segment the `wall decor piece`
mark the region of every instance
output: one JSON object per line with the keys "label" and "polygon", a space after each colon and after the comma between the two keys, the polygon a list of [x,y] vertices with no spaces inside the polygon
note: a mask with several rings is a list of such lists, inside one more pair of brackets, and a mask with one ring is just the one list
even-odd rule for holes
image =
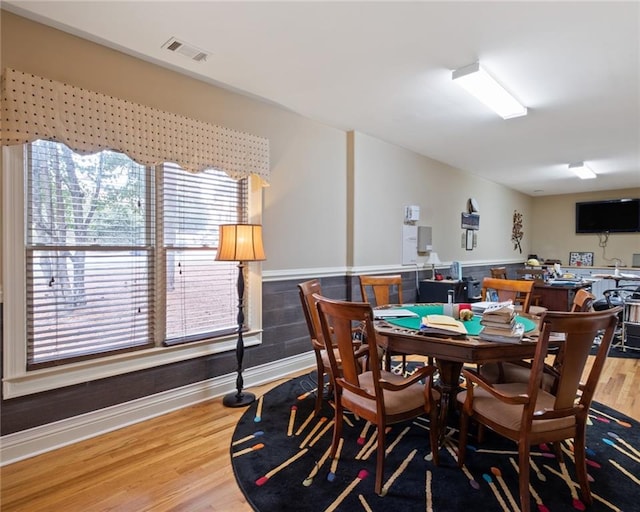
{"label": "wall decor piece", "polygon": [[461,213],[461,229],[479,230],[479,224],[480,218],[479,214],[471,213]]}
{"label": "wall decor piece", "polygon": [[467,229],[466,234],[466,250],[473,250],[474,246],[474,231],[471,229]]}
{"label": "wall decor piece", "polygon": [[512,235],[511,239],[514,244],[514,250],[518,249],[521,254],[522,252],[521,241],[524,235],[522,228],[523,225],[522,214],[516,210],[514,210],[513,219]]}
{"label": "wall decor piece", "polygon": [[593,262],[594,254],[593,252],[570,252],[569,262],[569,266],[593,266]]}

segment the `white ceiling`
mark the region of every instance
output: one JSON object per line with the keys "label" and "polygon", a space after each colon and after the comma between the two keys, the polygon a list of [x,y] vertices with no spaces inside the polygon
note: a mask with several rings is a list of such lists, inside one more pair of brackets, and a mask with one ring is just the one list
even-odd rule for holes
{"label": "white ceiling", "polygon": [[[83,1],[3,1],[5,9],[195,77],[273,102],[300,114],[338,128],[366,133],[533,196],[640,187],[640,2],[520,2],[351,2]],[[504,121],[451,81],[451,71],[478,60],[530,110],[528,116]],[[198,63],[160,48],[171,36],[212,53],[205,62]],[[568,170],[567,164],[585,160],[599,176],[595,180],[580,180]]]}

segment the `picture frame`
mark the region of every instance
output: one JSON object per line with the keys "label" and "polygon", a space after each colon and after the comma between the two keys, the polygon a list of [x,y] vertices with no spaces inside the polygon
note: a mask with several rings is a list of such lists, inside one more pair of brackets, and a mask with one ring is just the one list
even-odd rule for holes
{"label": "picture frame", "polygon": [[569,261],[569,266],[593,266],[594,258],[594,252],[583,252],[577,251],[575,252],[570,252]]}
{"label": "picture frame", "polygon": [[466,213],[462,212],[461,215],[461,228],[469,230],[479,230],[480,215],[476,213]]}
{"label": "picture frame", "polygon": [[466,242],[465,246],[467,251],[473,250],[474,246],[474,230],[470,229],[466,229]]}

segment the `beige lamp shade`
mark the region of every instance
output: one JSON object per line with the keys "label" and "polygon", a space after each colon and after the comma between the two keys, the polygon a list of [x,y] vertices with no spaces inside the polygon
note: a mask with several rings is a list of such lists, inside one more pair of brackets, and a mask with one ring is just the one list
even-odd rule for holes
{"label": "beige lamp shade", "polygon": [[219,226],[220,239],[216,259],[218,261],[260,261],[266,259],[263,246],[262,235],[262,226],[255,224],[231,224]]}
{"label": "beige lamp shade", "polygon": [[432,279],[436,279],[435,265],[440,265],[441,261],[439,259],[437,252],[433,251],[431,251],[425,262],[425,264],[427,264],[431,265],[432,273]]}
{"label": "beige lamp shade", "polygon": [[435,252],[431,251],[425,262],[425,264],[436,265],[440,265],[441,263],[438,256],[437,252]]}

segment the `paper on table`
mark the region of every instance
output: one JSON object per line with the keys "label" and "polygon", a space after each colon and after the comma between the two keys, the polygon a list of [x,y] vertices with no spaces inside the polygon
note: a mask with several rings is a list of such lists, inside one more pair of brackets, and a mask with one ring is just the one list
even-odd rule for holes
{"label": "paper on table", "polygon": [[513,313],[515,309],[511,300],[507,301],[494,303],[486,307],[483,314],[497,314],[495,315],[504,314],[509,315]]}
{"label": "paper on table", "polygon": [[378,309],[374,310],[374,317],[377,319],[389,318],[412,317],[417,317],[417,314],[407,309],[397,308],[389,308],[387,309]]}
{"label": "paper on table", "polygon": [[482,314],[486,308],[494,304],[495,304],[495,302],[489,301],[483,301],[479,302],[476,302],[471,304],[472,313],[473,312],[476,314]]}

